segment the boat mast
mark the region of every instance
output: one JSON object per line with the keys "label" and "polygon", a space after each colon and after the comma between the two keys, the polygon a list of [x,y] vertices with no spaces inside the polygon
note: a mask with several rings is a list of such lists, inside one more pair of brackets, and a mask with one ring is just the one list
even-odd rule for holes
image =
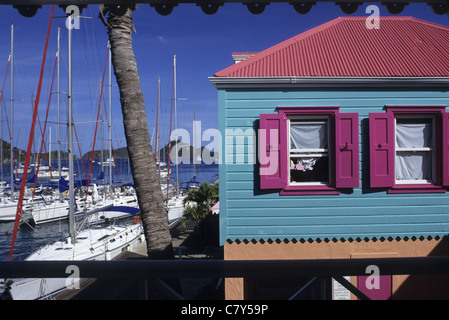
{"label": "boat mast", "polygon": [[193,162],[194,166],[193,173],[195,177],[195,163],[196,165],[196,179],[198,180],[199,175],[198,172],[198,163],[202,160],[198,161],[198,157],[199,155],[201,159],[201,142],[198,146],[198,142],[196,128],[196,117],[195,110],[196,100],[194,100],[193,109],[194,122],[193,129],[193,136],[194,142],[193,151],[192,155],[194,159]]}
{"label": "boat mast", "polygon": [[[100,135],[101,147],[100,145],[101,153],[101,172],[103,173],[105,169],[104,170],[105,165],[104,156],[104,123],[103,114],[104,113],[100,112],[100,129],[101,137]],[[99,92],[101,92],[102,87],[101,89],[102,82],[100,78],[99,83]],[[104,178],[103,176],[102,183],[104,183]]]}
{"label": "boat mast", "polygon": [[112,132],[111,128],[112,124],[112,107],[111,109],[112,103],[111,104],[112,98],[112,70],[111,49],[110,42],[108,42],[109,53],[108,57],[109,59],[108,63],[109,63],[108,69],[109,92],[109,98],[108,96],[109,104],[109,113],[108,115],[109,119],[108,123],[109,143],[109,174],[110,192],[111,197],[112,195],[112,159],[113,161],[112,154]]}
{"label": "boat mast", "polygon": [[[52,168],[51,163],[51,127],[49,127],[49,144],[48,142],[49,149],[48,154],[49,152],[48,162],[48,166],[51,174],[51,166]],[[45,142],[46,141],[42,142],[45,143]]]}
{"label": "boat mast", "polygon": [[[1,136],[0,139],[0,153],[1,171],[1,179],[2,183],[4,180],[3,171],[3,109],[0,104],[0,118],[1,116],[0,125]],[[0,102],[3,103],[3,101]]]}
{"label": "boat mast", "polygon": [[[57,44],[57,128],[58,158],[58,171],[59,177],[58,182],[58,190],[60,181],[59,180],[62,176],[61,165],[61,149],[60,128],[60,33],[60,29],[62,28],[58,27]],[[62,200],[62,194],[63,193],[59,192],[59,199]]]}
{"label": "boat mast", "polygon": [[177,104],[176,75],[176,52],[174,55],[174,100],[175,120],[175,148],[176,154],[175,158],[176,168],[176,187],[175,189],[177,195],[179,190],[178,171],[178,134],[177,129],[178,131],[177,120]]}
{"label": "boat mast", "polygon": [[72,25],[71,16],[67,16],[68,22],[70,27],[68,29],[68,123],[67,121],[68,129],[68,145],[69,167],[69,230],[72,244],[76,242],[75,228],[74,207],[74,186],[73,163],[73,156],[72,115],[72,49]]}
{"label": "boat mast", "polygon": [[160,118],[160,76],[158,76],[158,84],[157,103],[157,107],[156,126],[156,139],[155,143],[156,143],[155,149],[156,157],[156,165],[158,170],[159,176],[159,180],[161,177],[161,163],[160,154],[157,149],[159,145],[160,148],[159,140],[160,134],[159,135],[160,127],[160,122],[159,124]]}
{"label": "boat mast", "polygon": [[[11,98],[10,103],[11,111],[11,124],[10,129],[11,133],[10,144],[10,169],[11,197],[11,201],[15,200],[14,199],[14,175],[13,173],[14,169],[13,158],[14,160],[13,142],[14,114],[13,112],[14,108],[14,72],[13,74],[14,68],[14,24],[11,24],[11,51],[10,58],[11,70],[10,68],[11,74],[10,78],[11,82]],[[28,170],[25,167],[24,170]]]}

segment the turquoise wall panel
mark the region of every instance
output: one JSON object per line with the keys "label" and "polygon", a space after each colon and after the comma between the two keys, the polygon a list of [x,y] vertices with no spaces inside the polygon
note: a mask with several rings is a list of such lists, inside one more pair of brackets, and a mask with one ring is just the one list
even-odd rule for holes
{"label": "turquoise wall panel", "polygon": [[[442,90],[390,90],[386,88],[371,90],[356,89],[322,90],[315,89],[293,90],[219,90],[219,128],[222,135],[224,150],[223,162],[220,166],[220,237],[222,245],[228,240],[287,240],[345,239],[423,237],[445,236],[449,230],[449,192],[438,194],[388,194],[386,190],[369,188],[369,172],[367,140],[368,126],[367,120],[370,113],[383,112],[385,105],[449,105],[449,93]],[[257,141],[251,138],[251,129],[257,136],[259,113],[275,113],[278,106],[340,106],[340,112],[358,112],[360,126],[360,187],[339,195],[289,196],[281,196],[278,191],[260,190],[258,180],[258,167],[256,160]],[[245,133],[245,138],[237,141],[238,129]]]}

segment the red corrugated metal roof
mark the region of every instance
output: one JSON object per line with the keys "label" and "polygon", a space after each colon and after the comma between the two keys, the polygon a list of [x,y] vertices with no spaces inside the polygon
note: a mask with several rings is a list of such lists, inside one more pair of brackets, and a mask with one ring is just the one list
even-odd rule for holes
{"label": "red corrugated metal roof", "polygon": [[340,17],[289,39],[259,53],[241,62],[216,73],[215,77],[449,77],[449,28],[429,22],[410,17],[380,17],[380,29],[367,29],[366,24],[367,17]]}

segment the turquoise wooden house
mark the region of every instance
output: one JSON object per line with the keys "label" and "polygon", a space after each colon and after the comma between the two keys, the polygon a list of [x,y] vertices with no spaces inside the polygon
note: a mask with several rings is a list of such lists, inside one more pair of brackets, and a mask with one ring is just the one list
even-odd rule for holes
{"label": "turquoise wooden house", "polygon": [[[215,74],[210,80],[218,90],[219,120],[223,153],[220,168],[220,237],[227,260],[270,259],[318,259],[374,257],[409,257],[449,253],[446,236],[449,230],[449,83],[449,28],[410,17],[381,17],[378,29],[368,25],[365,17],[344,17],[328,22],[249,57]],[[263,298],[264,284],[242,279],[227,279],[226,293],[227,299]],[[385,278],[386,288],[381,294],[382,298],[409,297],[409,287],[416,284],[411,277],[396,276]],[[422,286],[418,293],[429,298],[441,284],[446,292],[448,283],[440,280],[430,287]],[[353,277],[351,281],[361,287],[360,279]]]}

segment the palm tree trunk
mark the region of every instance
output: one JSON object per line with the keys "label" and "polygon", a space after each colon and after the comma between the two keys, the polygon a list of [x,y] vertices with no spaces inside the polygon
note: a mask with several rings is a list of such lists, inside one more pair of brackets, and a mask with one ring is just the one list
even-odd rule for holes
{"label": "palm tree trunk", "polygon": [[125,133],[129,157],[145,235],[147,244],[148,258],[153,259],[173,259],[174,255],[167,214],[165,209],[164,202],[151,145],[144,102],[137,65],[132,46],[133,19],[131,9],[127,9],[122,16],[109,11],[107,26],[111,50],[112,63],[120,93],[120,98],[122,109]]}

